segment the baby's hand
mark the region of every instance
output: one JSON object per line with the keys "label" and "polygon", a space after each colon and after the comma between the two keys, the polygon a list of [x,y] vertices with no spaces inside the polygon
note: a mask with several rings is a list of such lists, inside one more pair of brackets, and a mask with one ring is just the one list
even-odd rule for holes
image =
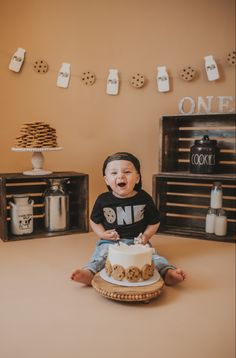
{"label": "baby's hand", "polygon": [[144,246],[145,245],[148,243],[149,239],[146,235],[142,234],[141,238],[141,242]]}
{"label": "baby's hand", "polygon": [[149,240],[148,239],[144,234],[141,233],[137,236],[139,237],[134,238],[134,243],[146,245],[147,244]]}
{"label": "baby's hand", "polygon": [[115,229],[111,230],[106,230],[103,234],[103,239],[110,240],[111,240],[115,241],[120,239],[119,235]]}

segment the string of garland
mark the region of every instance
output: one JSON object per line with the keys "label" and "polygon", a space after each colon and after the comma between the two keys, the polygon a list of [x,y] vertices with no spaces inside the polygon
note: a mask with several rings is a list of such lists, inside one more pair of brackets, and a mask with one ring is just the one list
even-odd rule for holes
{"label": "string of garland", "polygon": [[[108,94],[118,94],[113,91],[115,87],[119,85],[118,70],[109,70],[109,74],[108,78],[97,78],[95,73],[91,71],[84,71],[80,74],[74,73],[70,70],[71,65],[68,63],[62,63],[61,67],[58,71],[52,67],[42,58],[34,60],[29,56],[25,59],[25,54],[26,50],[22,48],[18,48],[16,52],[12,55],[1,50],[0,53],[3,56],[11,57],[9,69],[15,72],[20,72],[21,68],[23,64],[32,66],[34,71],[39,74],[45,74],[49,71],[57,74],[57,86],[67,88],[69,84],[70,77],[75,77],[80,78],[83,84],[87,86],[91,86],[98,80],[106,81],[110,86],[110,92],[114,92]],[[205,69],[207,72],[209,82],[210,81],[218,79],[220,77],[218,71],[217,64],[227,64],[235,67],[235,59],[236,51],[232,50],[223,57],[215,61],[212,55],[205,57]],[[187,65],[178,70],[177,71],[179,78],[187,82],[189,82],[197,78],[200,71],[199,69],[200,65]],[[160,84],[157,83],[159,92],[169,92],[169,76],[167,68],[164,66],[158,67],[158,68],[156,81],[161,80]],[[122,79],[122,82],[127,82],[135,88],[142,88],[146,83],[147,79],[145,75],[137,71],[136,73],[132,74],[129,79]],[[207,68],[206,61],[207,57],[211,61]],[[111,71],[113,71],[111,75]]]}

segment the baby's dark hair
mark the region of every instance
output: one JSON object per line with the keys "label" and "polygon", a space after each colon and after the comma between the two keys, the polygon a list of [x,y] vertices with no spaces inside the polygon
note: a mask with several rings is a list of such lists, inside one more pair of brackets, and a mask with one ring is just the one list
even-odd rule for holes
{"label": "baby's dark hair", "polygon": [[[138,159],[132,154],[127,152],[118,152],[116,153],[111,155],[106,158],[103,164],[102,172],[104,177],[105,175],[105,171],[108,164],[109,163],[116,160],[124,160],[132,162],[140,177],[139,183],[136,184],[134,188],[134,190],[139,191],[142,189],[142,185],[141,170],[140,163]],[[107,186],[110,191],[111,189],[109,185],[108,184]]]}

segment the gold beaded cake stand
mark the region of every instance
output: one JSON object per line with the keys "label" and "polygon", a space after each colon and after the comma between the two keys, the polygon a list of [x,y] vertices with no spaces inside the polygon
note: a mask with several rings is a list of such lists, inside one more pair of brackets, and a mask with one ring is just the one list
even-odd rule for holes
{"label": "gold beaded cake stand", "polygon": [[164,282],[162,278],[161,278],[156,282],[152,284],[144,286],[134,286],[130,287],[117,285],[106,281],[101,277],[98,272],[94,277],[92,281],[92,285],[96,291],[106,298],[118,301],[135,302],[144,302],[148,303],[152,299],[158,297],[161,293],[164,286]]}

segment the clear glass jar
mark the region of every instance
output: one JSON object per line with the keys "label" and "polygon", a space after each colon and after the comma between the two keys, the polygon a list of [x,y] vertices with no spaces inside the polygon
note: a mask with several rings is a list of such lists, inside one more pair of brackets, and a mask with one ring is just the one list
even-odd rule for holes
{"label": "clear glass jar", "polygon": [[223,196],[223,194],[221,182],[214,182],[211,190],[210,205],[210,207],[214,209],[218,209],[222,208]]}
{"label": "clear glass jar", "polygon": [[227,218],[225,210],[221,209],[220,208],[217,212],[215,220],[215,232],[214,230],[215,235],[220,236],[225,236],[227,233]]}
{"label": "clear glass jar", "polygon": [[207,212],[205,224],[205,232],[207,233],[214,234],[215,230],[215,225],[216,213],[216,209],[214,209],[210,207]]}

